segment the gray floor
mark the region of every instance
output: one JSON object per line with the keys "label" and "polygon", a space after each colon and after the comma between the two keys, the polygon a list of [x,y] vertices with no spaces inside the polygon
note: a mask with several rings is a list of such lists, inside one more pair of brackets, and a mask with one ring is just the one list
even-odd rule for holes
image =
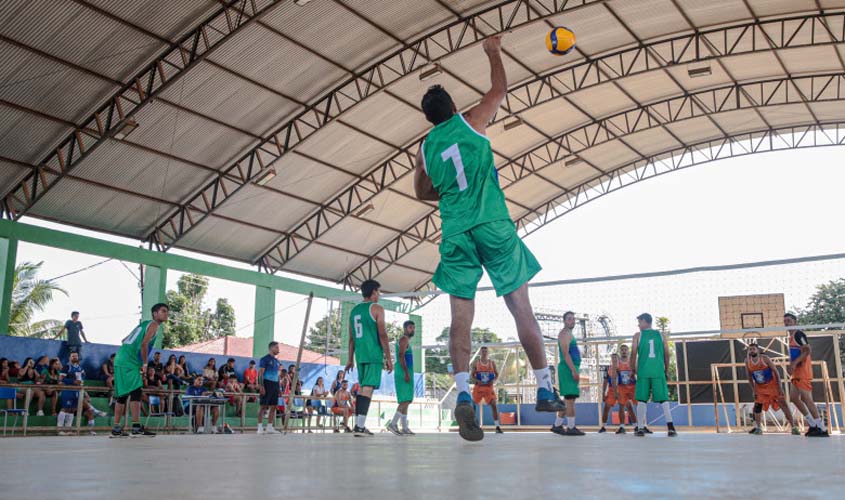
{"label": "gray floor", "polygon": [[842,473],[845,469],[845,438],[813,439],[783,435],[753,436],[746,435],[684,434],[671,440],[661,433],[644,438],[592,434],[579,438],[540,433],[511,433],[498,436],[489,433],[480,444],[465,444],[454,434],[426,434],[402,438],[383,433],[367,440],[346,435],[309,435],[265,436],[248,435],[166,436],[115,440],[104,437],[54,437],[0,439],[0,498],[34,498],[148,500],[160,498],[189,499],[347,498],[353,500],[423,498],[506,500],[543,497],[608,498],[634,493],[643,499],[693,497],[697,498],[778,497],[807,498],[842,498]]}

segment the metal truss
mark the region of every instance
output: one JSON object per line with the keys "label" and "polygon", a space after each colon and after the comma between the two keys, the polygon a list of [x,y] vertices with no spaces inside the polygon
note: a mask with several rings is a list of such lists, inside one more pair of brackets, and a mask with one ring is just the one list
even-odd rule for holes
{"label": "metal truss", "polygon": [[[845,40],[845,30],[834,33],[828,26],[845,26],[845,14],[839,13],[776,19],[709,30],[667,39],[616,52],[556,70],[521,84],[509,91],[504,106],[513,115],[562,97],[570,92],[605,83],[636,74],[665,68],[675,65],[752,52],[770,51],[781,48],[837,43]],[[413,158],[408,150],[416,150],[421,139],[417,138],[347,188],[291,230],[288,235],[276,242],[258,259],[259,266],[270,272],[281,270],[287,261],[294,257],[311,243],[352,213],[358,211],[383,190],[413,171]]]}
{"label": "metal truss", "polygon": [[283,0],[229,0],[217,11],[167,49],[122,87],[90,116],[83,124],[77,127],[21,181],[9,191],[2,201],[2,212],[5,217],[17,220],[25,214],[52,188],[101,145],[127,127],[133,127],[132,116],[162,93],[231,37],[278,5]]}
{"label": "metal truss", "polygon": [[[737,134],[724,138],[702,142],[667,151],[634,161],[583,183],[569,192],[558,196],[535,207],[530,214],[518,219],[516,223],[521,237],[525,237],[553,221],[592,201],[631,185],[662,175],[711,162],[763,153],[820,147],[845,146],[845,122],[839,121],[818,126],[817,124],[767,129]],[[431,291],[435,289],[429,279],[415,287],[415,291]],[[421,302],[417,308],[422,307],[431,300]]]}
{"label": "metal truss", "polygon": [[[845,97],[845,72],[794,78],[785,78],[738,84],[681,95],[650,104],[633,108],[562,133],[498,167],[500,184],[504,189],[529,175],[537,174],[590,148],[628,135],[685,120],[731,111],[799,103],[840,101]],[[378,274],[426,241],[436,243],[440,234],[441,222],[438,210],[432,210],[346,275],[343,281],[349,287]],[[572,190],[567,190],[561,196],[567,196]]]}
{"label": "metal truss", "polygon": [[[294,117],[280,126],[237,160],[223,169],[217,176],[202,187],[173,213],[159,223],[147,239],[158,248],[165,251],[172,247],[188,232],[241,189],[259,176],[263,170],[281,158],[303,141],[338,118],[356,105],[400,79],[441,58],[473,44],[494,33],[500,33],[591,4],[599,4],[608,0],[510,0],[457,20],[405,46],[359,72],[328,92]],[[356,199],[357,193],[344,193],[324,206],[328,212],[344,210],[343,196]],[[333,219],[332,214],[314,216],[314,222],[319,229],[325,226],[321,221]],[[367,183],[379,177],[379,172],[371,172],[360,182]],[[283,240],[278,246],[295,250],[296,246]],[[396,156],[407,155],[407,148],[402,148]],[[261,262],[270,262],[268,258],[259,260],[261,267],[270,268]]]}

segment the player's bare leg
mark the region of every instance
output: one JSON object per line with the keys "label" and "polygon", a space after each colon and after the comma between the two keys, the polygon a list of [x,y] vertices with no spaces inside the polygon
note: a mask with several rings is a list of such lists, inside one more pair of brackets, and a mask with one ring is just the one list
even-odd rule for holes
{"label": "player's bare leg", "polygon": [[459,426],[459,433],[462,438],[469,441],[478,441],[482,439],[484,434],[476,419],[469,388],[469,363],[471,355],[471,328],[474,315],[474,300],[450,296],[451,314],[451,320],[449,346],[450,355],[455,373],[455,381],[458,393],[458,399],[455,411],[455,419]]}

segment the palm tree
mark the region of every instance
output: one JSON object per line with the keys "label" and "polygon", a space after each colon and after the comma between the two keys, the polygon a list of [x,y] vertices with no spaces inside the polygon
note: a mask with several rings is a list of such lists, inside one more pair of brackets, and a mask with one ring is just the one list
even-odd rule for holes
{"label": "palm tree", "polygon": [[9,331],[10,335],[40,338],[57,338],[63,324],[60,320],[50,319],[32,322],[35,313],[42,311],[53,298],[53,292],[60,292],[67,295],[66,291],[50,281],[38,279],[37,275],[43,263],[24,262],[16,266],[14,273]]}

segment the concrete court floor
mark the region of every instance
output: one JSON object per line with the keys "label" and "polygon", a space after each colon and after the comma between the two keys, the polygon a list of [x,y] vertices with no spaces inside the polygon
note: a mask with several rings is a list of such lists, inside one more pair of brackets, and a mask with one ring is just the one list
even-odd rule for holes
{"label": "concrete court floor", "polygon": [[744,497],[842,498],[845,463],[845,437],[809,438],[780,435],[762,435],[686,433],[672,439],[655,429],[656,435],[644,437],[589,434],[583,437],[564,437],[546,433],[487,434],[480,444],[467,444],[453,434],[421,434],[408,438],[379,433],[371,438],[355,438],[350,435],[161,435],[154,438],[112,439],[105,437],[33,437],[0,439],[0,498],[116,499],[202,499],[341,498],[366,500],[428,498],[511,500],[526,498],[624,498],[635,493],[639,499],[678,498],[735,498]]}

